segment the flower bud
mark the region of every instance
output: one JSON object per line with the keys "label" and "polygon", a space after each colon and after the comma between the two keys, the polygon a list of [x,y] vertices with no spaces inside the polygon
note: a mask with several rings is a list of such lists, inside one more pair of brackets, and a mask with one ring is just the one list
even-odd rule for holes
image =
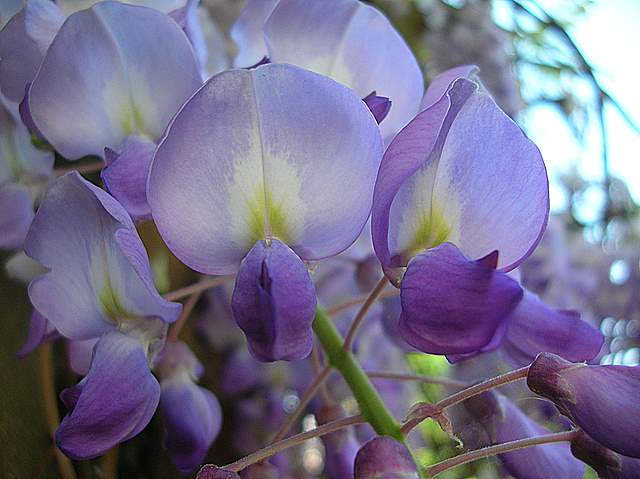
{"label": "flower bud", "polygon": [[611,450],[606,448],[591,438],[583,431],[579,431],[571,443],[571,450],[574,456],[591,466],[597,473],[600,478],[605,479],[632,479],[640,477],[640,460],[638,459],[620,455]]}
{"label": "flower bud", "polygon": [[608,448],[625,456],[640,458],[640,404],[637,399],[640,395],[640,367],[604,365],[588,365],[580,363],[571,363],[555,355],[548,353],[540,353],[530,367],[526,383],[532,391],[554,402],[559,410],[596,441]]}
{"label": "flower bud", "polygon": [[378,436],[366,443],[359,451],[356,457],[354,467],[354,479],[419,479],[417,468],[407,448],[403,444],[396,440],[385,436]]}

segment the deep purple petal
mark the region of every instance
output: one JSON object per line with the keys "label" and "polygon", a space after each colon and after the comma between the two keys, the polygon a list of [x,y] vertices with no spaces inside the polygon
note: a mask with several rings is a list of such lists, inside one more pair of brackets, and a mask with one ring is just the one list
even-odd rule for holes
{"label": "deep purple petal", "polygon": [[296,360],[304,358],[310,353],[313,340],[311,325],[315,316],[316,300],[315,289],[305,265],[292,250],[274,238],[269,245],[264,241],[257,242],[244,259],[237,274],[235,287],[232,299],[232,308],[236,321],[247,337],[251,353],[260,361]]}
{"label": "deep purple petal", "polygon": [[76,159],[86,155],[102,156],[105,147],[119,150],[125,138],[131,134],[142,134],[157,142],[171,118],[182,104],[202,83],[196,59],[187,38],[176,23],[166,15],[153,9],[114,2],[100,2],[92,7],[72,14],[60,29],[47,52],[30,88],[29,103],[30,111],[35,124],[49,142],[66,158]]}
{"label": "deep purple petal", "polygon": [[30,193],[27,188],[17,184],[8,184],[10,185],[0,186],[0,249],[18,249],[22,246],[34,216],[33,203]]}
{"label": "deep purple petal", "polygon": [[350,87],[362,98],[375,91],[380,95],[391,99],[393,106],[388,116],[380,126],[385,140],[389,140],[417,114],[424,89],[424,82],[421,70],[414,56],[402,37],[383,14],[373,7],[357,0],[326,0],[319,2],[310,2],[306,0],[281,0],[264,24],[265,41],[271,61],[296,65],[327,76]]}
{"label": "deep purple petal", "polygon": [[175,255],[193,269],[210,274],[235,273],[241,260],[256,241],[275,236],[288,244],[303,260],[319,259],[339,253],[355,241],[366,222],[371,205],[374,178],[381,158],[382,142],[374,118],[361,100],[350,90],[327,78],[290,65],[268,64],[252,70],[231,70],[215,76],[187,102],[175,118],[156,152],[149,177],[147,197],[160,233]]}
{"label": "deep purple petal", "polygon": [[222,412],[219,402],[211,392],[194,384],[189,378],[179,379],[162,382],[160,405],[164,418],[167,431],[165,446],[178,470],[185,473],[193,470],[201,464],[207,452],[220,430],[222,423]]}
{"label": "deep purple petal", "polygon": [[453,244],[446,243],[426,251],[414,257],[410,262],[401,284],[402,313],[400,319],[400,333],[407,342],[421,351],[436,354],[461,354],[473,352],[484,348],[490,344],[496,347],[505,331],[505,321],[522,296],[522,288],[510,277],[493,269],[484,267],[479,262],[468,260]]}
{"label": "deep purple petal", "polygon": [[604,446],[626,456],[640,458],[640,386],[640,367],[604,365],[587,365],[580,363],[571,363],[554,354],[541,353],[531,365],[527,379],[527,384],[531,390],[553,401],[562,413],[567,416],[590,436]]}
{"label": "deep purple petal", "polygon": [[523,299],[508,318],[509,326],[502,350],[508,358],[517,365],[524,366],[531,363],[540,352],[551,352],[573,362],[591,360],[598,354],[604,341],[603,335],[595,328],[580,319],[579,312],[553,309],[546,305],[535,295],[525,290]]}
{"label": "deep purple petal", "polygon": [[7,24],[0,32],[0,77],[0,90],[9,100],[19,103],[24,96],[26,86],[34,77],[47,49],[64,20],[64,16],[56,4],[48,0],[29,0],[24,7]]}
{"label": "deep purple petal", "polygon": [[378,436],[366,443],[359,451],[356,457],[354,465],[354,479],[376,479],[380,478],[389,479],[418,479],[419,477],[416,465],[406,447],[398,441],[389,437],[383,436]]}
{"label": "deep purple petal", "polygon": [[33,309],[30,319],[28,333],[27,337],[17,354],[19,358],[24,358],[46,341],[57,339],[59,335],[51,323],[35,309]]}
{"label": "deep purple petal", "polygon": [[146,183],[151,162],[156,145],[142,137],[133,135],[126,139],[119,153],[109,149],[105,152],[106,166],[101,173],[101,177],[107,189],[125,208],[134,220],[143,220],[151,218],[151,211],[146,199]]}
{"label": "deep purple petal", "polygon": [[374,116],[378,124],[379,124],[385,119],[389,112],[392,106],[392,102],[389,98],[381,96],[376,95],[375,91],[363,98],[363,100]]}
{"label": "deep purple petal", "polygon": [[574,456],[591,466],[597,473],[601,479],[637,479],[640,475],[640,459],[620,455],[611,450],[604,447],[590,437],[583,431],[578,431],[576,438],[571,441],[571,449]]}
{"label": "deep purple petal", "polygon": [[[51,271],[33,280],[29,288],[29,295],[34,305],[64,336],[74,339],[94,338],[114,328],[121,319],[142,317],[159,318],[167,323],[176,320],[182,306],[164,300],[154,288],[146,252],[131,220],[122,206],[107,193],[83,179],[77,172],[71,172],[57,180],[48,191],[37,213],[25,242],[26,253]],[[147,326],[153,326],[157,320],[146,320]],[[140,322],[137,327],[147,327]]]}
{"label": "deep purple petal", "polygon": [[67,404],[73,405],[72,410],[63,419],[56,433],[56,443],[65,454],[74,459],[87,459],[103,454],[114,446],[135,436],[148,424],[158,405],[160,394],[160,386],[149,369],[144,348],[138,340],[118,332],[112,332],[102,337],[96,345],[91,367],[88,374],[75,389],[72,400],[67,397]]}

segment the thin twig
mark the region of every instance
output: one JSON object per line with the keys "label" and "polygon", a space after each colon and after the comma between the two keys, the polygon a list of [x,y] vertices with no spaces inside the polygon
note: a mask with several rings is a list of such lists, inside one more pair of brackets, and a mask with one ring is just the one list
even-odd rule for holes
{"label": "thin twig", "polygon": [[118,479],[118,463],[119,455],[118,446],[116,445],[101,458],[100,465],[103,479]]}
{"label": "thin twig", "polygon": [[462,390],[447,397],[436,403],[436,407],[442,410],[457,404],[491,389],[500,386],[515,382],[526,377],[530,366],[526,366],[487,380],[486,380]]}
{"label": "thin twig", "polygon": [[356,415],[323,424],[312,430],[301,433],[272,444],[224,467],[223,469],[233,472],[238,472],[257,462],[264,460],[276,454],[281,451],[302,443],[310,439],[323,436],[350,426],[364,423],[367,420],[361,415]]}
{"label": "thin twig", "polygon": [[441,473],[461,465],[480,459],[486,458],[505,453],[538,445],[553,443],[571,441],[574,437],[577,431],[573,430],[530,438],[526,438],[495,445],[472,451],[450,458],[435,464],[427,468],[427,474],[431,479]]}
{"label": "thin twig", "polygon": [[200,290],[194,292],[190,295],[188,299],[185,303],[179,317],[170,327],[167,339],[173,342],[177,341],[180,332],[197,303],[204,291],[205,290]]}
{"label": "thin twig", "polygon": [[[361,304],[364,303],[369,296],[369,294],[365,294],[339,304],[327,309],[326,311],[329,316],[333,316],[344,311]],[[379,295],[379,299],[389,298],[390,297],[397,296],[401,293],[397,288],[393,288],[383,292]]]}
{"label": "thin twig", "polygon": [[104,166],[105,166],[105,162],[101,160],[97,161],[93,161],[82,165],[65,167],[61,168],[56,168],[54,171],[56,176],[62,176],[67,173],[71,171],[76,171],[81,174],[89,174],[101,171]]}
{"label": "thin twig", "polygon": [[200,291],[204,291],[228,282],[233,280],[235,276],[229,275],[227,276],[220,276],[207,278],[193,284],[170,292],[163,295],[166,300],[175,301],[191,295],[196,292]]}
{"label": "thin twig", "polygon": [[283,439],[288,433],[292,426],[304,411],[306,407],[333,371],[333,369],[330,365],[326,365],[316,377],[303,394],[297,407],[287,418],[285,422],[275,435],[272,442],[277,442]]}
{"label": "thin twig", "polygon": [[344,341],[343,348],[346,351],[350,351],[358,331],[364,320],[368,312],[373,305],[375,303],[386,286],[388,281],[385,275],[383,276],[376,285],[365,300],[355,317],[348,331]]}
{"label": "thin twig", "polygon": [[373,379],[383,379],[407,381],[413,381],[431,384],[436,384],[453,387],[467,387],[470,385],[464,382],[448,378],[440,377],[435,377],[423,375],[419,375],[399,373],[374,371],[366,371],[368,376]]}
{"label": "thin twig", "polygon": [[[320,374],[324,368],[323,363],[321,359],[317,341],[314,340],[311,356],[314,369],[316,374]],[[326,381],[323,381],[320,385],[320,391],[322,398],[323,402],[327,405],[333,405],[334,402],[331,396],[327,387]]]}
{"label": "thin twig", "polygon": [[39,365],[40,381],[43,397],[43,403],[48,430],[54,445],[54,452],[60,475],[63,479],[77,479],[76,473],[70,460],[55,445],[55,433],[60,421],[57,405],[54,377],[53,364],[53,353],[51,343],[45,343],[40,347],[39,356]]}

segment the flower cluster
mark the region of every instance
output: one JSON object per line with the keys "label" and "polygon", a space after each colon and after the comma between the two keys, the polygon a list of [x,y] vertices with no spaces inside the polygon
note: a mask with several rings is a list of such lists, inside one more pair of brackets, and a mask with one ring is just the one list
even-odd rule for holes
{"label": "flower cluster", "polygon": [[[16,252],[12,267],[31,279],[27,290],[34,309],[23,356],[44,342],[64,338],[69,345],[71,368],[83,378],[60,394],[67,411],[56,432],[56,444],[68,457],[79,460],[96,457],[142,432],[159,408],[165,424],[165,446],[179,471],[191,472],[201,465],[222,427],[223,410],[215,394],[198,384],[207,368],[178,334],[203,295],[195,330],[207,346],[222,353],[220,393],[233,399],[234,448],[248,455],[224,468],[205,466],[200,478],[292,477],[297,466],[289,447],[322,435],[326,476],[362,479],[432,476],[476,457],[473,451],[421,470],[407,434],[429,417],[470,447],[494,447],[505,469],[515,478],[581,478],[587,461],[605,478],[632,478],[640,474],[639,369],[631,367],[586,365],[599,355],[604,337],[575,311],[554,309],[520,284],[517,267],[533,252],[543,236],[550,212],[546,168],[537,148],[495,103],[474,66],[460,66],[438,74],[425,91],[422,70],[406,43],[382,12],[357,0],[249,0],[230,33],[237,47],[232,69],[220,60],[222,46],[211,41],[214,23],[193,0],[114,2],[28,0],[0,30],[0,225],[0,247]],[[459,370],[454,393],[436,403],[416,402],[405,359],[407,351],[443,356]],[[151,221],[170,252],[185,266],[203,275],[197,284],[163,295],[139,230]],[[529,389],[556,406],[571,429],[555,433],[533,418],[542,416],[542,407],[528,409],[492,388],[526,378]],[[288,435],[305,410],[320,424],[298,435]],[[79,163],[77,171],[54,170],[54,160],[63,161]],[[297,403],[287,419],[281,405],[292,399]],[[87,167],[87,156],[95,157],[99,179]],[[520,369],[499,376],[505,363]]]}

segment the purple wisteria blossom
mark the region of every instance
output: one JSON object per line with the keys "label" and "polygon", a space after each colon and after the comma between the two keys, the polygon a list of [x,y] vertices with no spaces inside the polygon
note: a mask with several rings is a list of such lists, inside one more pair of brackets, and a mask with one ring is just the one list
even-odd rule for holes
{"label": "purple wisteria blossom", "polygon": [[527,384],[531,390],[551,400],[559,410],[596,441],[605,447],[625,456],[640,458],[640,406],[637,400],[640,390],[640,367],[605,365],[587,365],[583,363],[571,363],[552,353],[541,353],[531,365],[527,378]]}
{"label": "purple wisteria blossom", "polygon": [[135,219],[147,219],[150,214],[145,196],[146,176],[155,146],[169,121],[184,101],[199,87],[201,80],[193,50],[182,30],[170,17],[154,9],[111,2],[102,2],[89,9],[76,12],[68,18],[55,36],[30,86],[27,97],[28,113],[39,133],[64,157],[74,160],[90,154],[106,158],[107,164],[101,175],[107,187]]}
{"label": "purple wisteria blossom", "polygon": [[201,464],[208,450],[220,431],[222,423],[222,414],[221,407],[216,397],[211,392],[195,383],[203,374],[204,368],[185,343],[168,341],[158,357],[154,369],[158,372],[161,387],[160,408],[163,414],[167,430],[165,444],[177,468],[183,472],[193,471]]}
{"label": "purple wisteria blossom", "polygon": [[380,478],[389,479],[419,479],[417,467],[405,445],[392,438],[383,436],[379,436],[372,439],[361,447],[356,457],[354,465],[354,479],[376,479]]}
{"label": "purple wisteria blossom", "polygon": [[231,34],[239,47],[239,53],[234,62],[236,66],[248,67],[267,57],[271,62],[293,64],[327,76],[353,89],[362,99],[374,92],[391,100],[392,106],[381,126],[385,140],[390,140],[418,111],[424,88],[422,74],[415,58],[406,43],[384,15],[376,9],[356,0],[326,0],[321,2],[310,0],[279,0],[281,1],[248,2]]}
{"label": "purple wisteria blossom", "polygon": [[[233,304],[234,314],[252,344],[252,351],[263,360],[304,356],[310,352],[310,326],[315,308],[313,287],[302,263],[338,254],[356,240],[368,217],[375,175],[381,158],[382,142],[374,117],[360,98],[347,88],[323,76],[289,65],[269,64],[250,70],[234,70],[215,76],[185,104],[170,126],[155,155],[149,178],[147,195],[158,230],[176,256],[193,269],[208,274],[229,274],[239,270]],[[281,331],[263,344],[251,332],[270,330]],[[295,279],[298,297],[288,300],[286,289],[294,286],[286,278]],[[244,297],[258,292],[266,309]]]}
{"label": "purple wisteria blossom", "polygon": [[88,375],[77,385],[62,392],[62,398],[70,412],[63,420],[56,434],[57,445],[72,458],[88,458],[102,454],[115,445],[136,435],[146,426],[156,409],[160,395],[160,386],[148,368],[155,355],[162,347],[168,324],[176,320],[182,306],[164,300],[157,292],[153,284],[147,255],[130,218],[122,206],[104,191],[89,183],[74,172],[59,178],[47,192],[31,226],[25,242],[25,252],[48,269],[47,273],[33,280],[29,287],[29,296],[35,308],[64,336],[73,340],[97,339]]}
{"label": "purple wisteria blossom", "polygon": [[[50,0],[27,0],[12,9],[10,20],[0,26],[4,27],[0,32],[0,56],[3,60],[0,64],[0,92],[11,101],[17,103],[22,101],[27,87],[32,81],[54,38],[66,19],[71,15],[99,3],[99,0],[58,0],[54,2]],[[147,7],[155,9],[167,14],[171,13],[175,20],[185,30],[199,56],[205,58],[207,54],[206,46],[201,38],[203,34],[200,27],[199,19],[194,16],[197,12],[198,1],[188,0],[129,0],[120,3]]]}
{"label": "purple wisteria blossom", "polygon": [[427,352],[442,354],[465,354],[498,347],[507,329],[506,320],[522,297],[522,290],[515,280],[503,274],[518,265],[535,248],[545,228],[548,214],[548,185],[544,164],[537,148],[497,106],[478,83],[470,80],[474,72],[472,67],[462,67],[442,74],[425,93],[425,109],[395,137],[385,154],[377,178],[372,215],[372,232],[375,251],[391,281],[400,286],[402,302],[400,329],[407,342]]}

